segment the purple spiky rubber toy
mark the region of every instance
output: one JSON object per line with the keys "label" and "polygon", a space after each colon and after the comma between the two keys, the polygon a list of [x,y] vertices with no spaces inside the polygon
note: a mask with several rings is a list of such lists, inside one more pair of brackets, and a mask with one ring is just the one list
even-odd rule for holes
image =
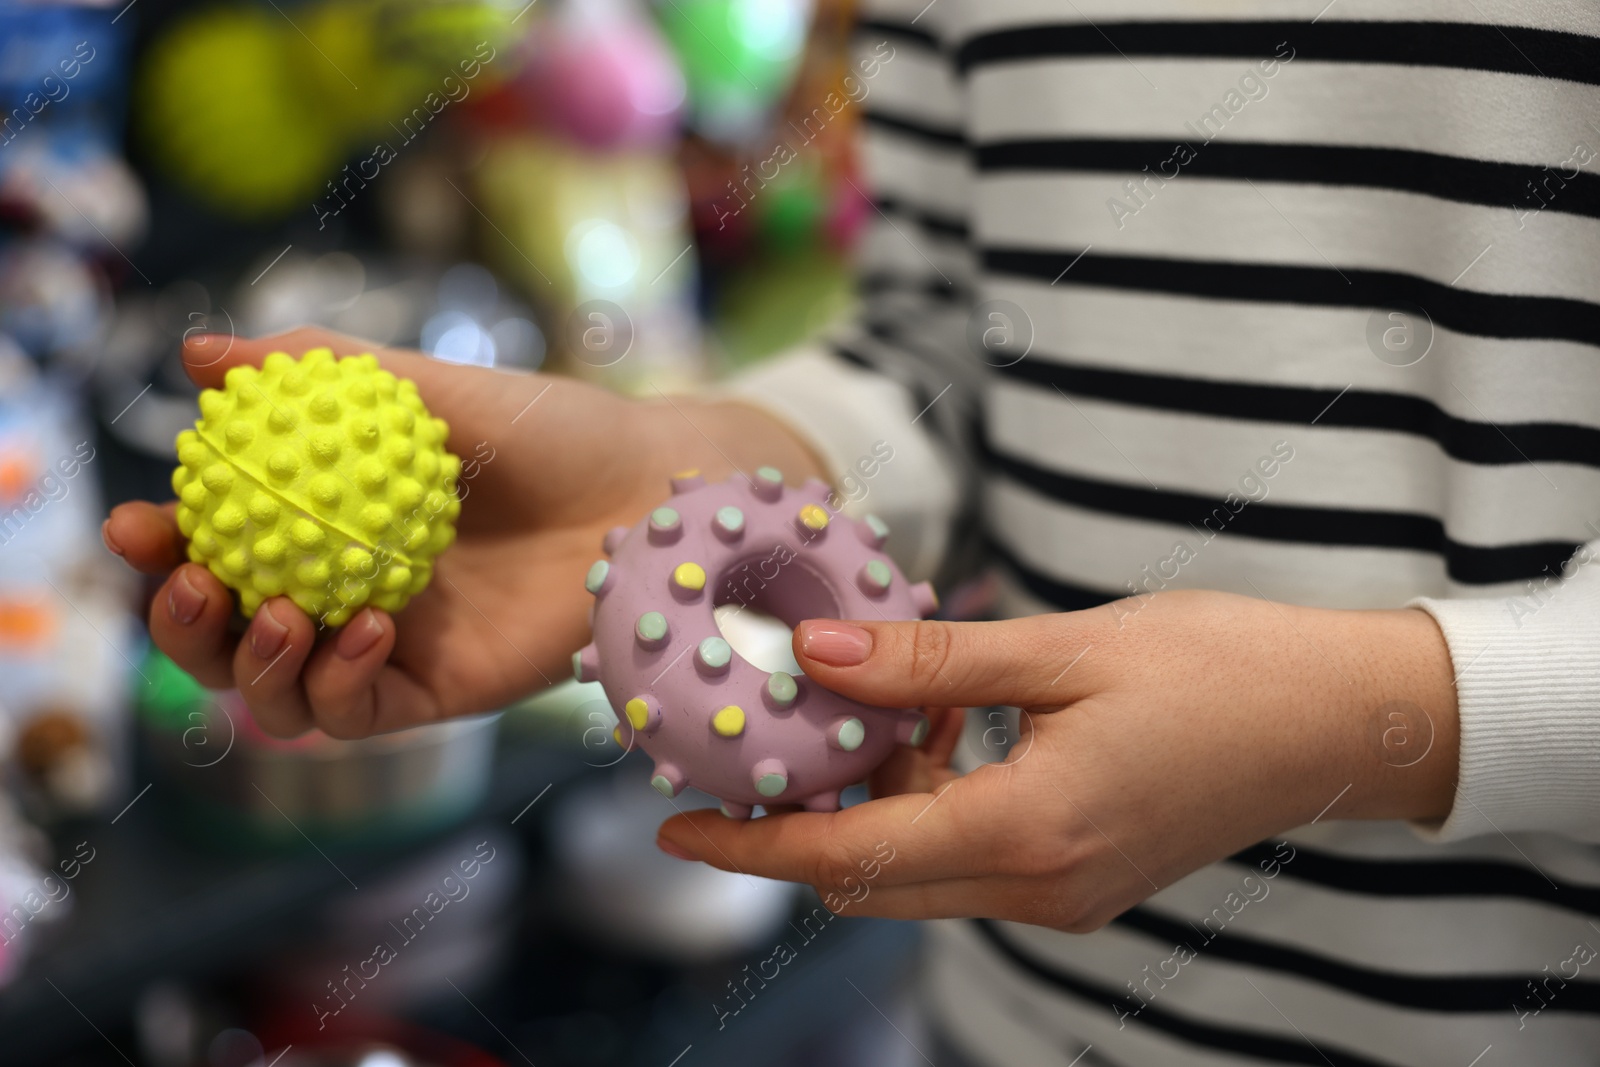
{"label": "purple spiky rubber toy", "polygon": [[889,531],[875,516],[859,522],[829,508],[830,487],[815,478],[799,489],[786,487],[778,470],[763,466],[752,475],[710,485],[695,471],[672,478],[673,497],[634,527],[616,526],[603,539],[607,555],[589,569],[585,585],[595,598],[592,617],[593,642],[574,655],[574,673],[580,681],[600,681],[618,717],[617,741],[628,747],[637,744],[656,760],[652,784],[669,799],[691,786],[720,799],[725,816],[747,819],[756,804],[799,804],[812,811],[837,811],[841,789],[865,778],[899,743],[920,744],[927,734],[928,720],[919,711],[876,707],[849,700],[797,675],[762,670],[736,653],[723,637],[713,612],[720,605],[737,605],[777,617],[790,627],[807,618],[908,620],[931,616],[938,603],[928,583],[910,584],[882,548]]}

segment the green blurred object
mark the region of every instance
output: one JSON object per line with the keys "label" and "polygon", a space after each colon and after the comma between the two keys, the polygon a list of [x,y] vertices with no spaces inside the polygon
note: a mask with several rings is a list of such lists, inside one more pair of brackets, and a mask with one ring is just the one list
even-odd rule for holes
{"label": "green blurred object", "polygon": [[563,679],[553,686],[531,695],[506,709],[502,722],[502,730],[509,736],[555,747],[581,747],[615,757],[617,751],[612,746],[612,731],[620,721],[598,683],[580,683],[573,679]]}
{"label": "green blurred object", "polygon": [[394,155],[450,108],[515,73],[512,54],[518,33],[512,10],[490,0],[323,0],[297,8],[292,23],[281,13],[250,7],[210,7],[180,17],[148,48],[135,81],[134,127],[164,171],[213,207],[239,218],[268,218],[306,207],[337,183],[347,192],[365,187],[365,180],[342,166],[355,155],[371,158],[379,141]]}
{"label": "green blurred object", "polygon": [[305,203],[338,170],[344,143],[323,108],[307,107],[293,48],[281,32],[274,15],[252,8],[213,8],[182,20],[149,48],[136,85],[134,124],[167,173],[214,205],[246,218],[271,215]]}
{"label": "green blurred object", "polygon": [[140,668],[141,680],[148,683],[137,687],[137,710],[146,723],[160,730],[182,733],[196,724],[192,714],[206,707],[210,697],[209,691],[151,644],[144,657]]}
{"label": "green blurred object", "polygon": [[679,57],[687,83],[692,121],[705,135],[722,140],[736,140],[754,132],[768,111],[790,84],[805,40],[811,4],[805,0],[666,0],[656,8],[663,31]]}
{"label": "green blurred object", "polygon": [[813,245],[821,239],[823,225],[828,209],[827,197],[814,175],[801,175],[793,179],[781,181],[762,191],[758,229],[759,236],[765,245],[778,254],[793,254]]}
{"label": "green blurred object", "polygon": [[[549,365],[624,392],[655,396],[657,389],[685,388],[703,381],[707,374],[691,296],[699,262],[692,254],[684,176],[673,157],[651,148],[593,150],[560,137],[525,134],[493,138],[476,164],[469,193],[486,222],[484,253],[502,277],[516,281],[548,309],[552,323]],[[594,332],[604,339],[592,345],[588,326],[604,322],[607,328]]]}
{"label": "green blurred object", "polygon": [[[510,76],[514,60],[510,54],[517,32],[509,21],[513,13],[488,0],[322,0],[302,15],[306,38],[297,65],[309,91],[321,105],[332,109],[334,120],[354,147],[369,148],[364,140],[376,137],[399,149],[417,122],[425,125],[434,114]],[[390,122],[407,128],[398,132]]]}
{"label": "green blurred object", "polygon": [[[527,6],[522,2],[498,3],[493,0],[376,0],[373,6],[377,52],[395,62],[408,63],[420,72],[447,70],[466,57],[475,56],[485,63],[500,63],[500,76],[510,73],[511,57],[505,53],[514,46],[521,33],[513,21]],[[481,46],[487,46],[485,54],[478,54]]]}
{"label": "green blurred object", "polygon": [[793,255],[773,256],[741,266],[739,271],[730,273],[717,299],[713,329],[726,360],[735,367],[751,364],[812,339],[851,310],[855,299],[851,272],[847,260],[821,246],[812,245]]}

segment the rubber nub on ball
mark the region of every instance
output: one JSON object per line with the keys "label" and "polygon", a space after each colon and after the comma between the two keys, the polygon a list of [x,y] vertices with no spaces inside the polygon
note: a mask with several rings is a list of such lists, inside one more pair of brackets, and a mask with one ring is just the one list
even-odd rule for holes
{"label": "rubber nub on ball", "polygon": [[324,347],[296,359],[281,351],[268,355],[260,368],[239,365],[226,372],[223,388],[202,391],[199,421],[175,439],[179,462],[171,481],[178,498],[176,522],[188,542],[187,555],[237,592],[242,612],[251,617],[267,597],[286,596],[311,617],[337,627],[368,605],[395,613],[430,582],[436,557],[453,542],[460,503],[456,493],[462,462],[445,448],[448,426],[428,412],[413,383],[382,369],[371,354],[338,359]]}

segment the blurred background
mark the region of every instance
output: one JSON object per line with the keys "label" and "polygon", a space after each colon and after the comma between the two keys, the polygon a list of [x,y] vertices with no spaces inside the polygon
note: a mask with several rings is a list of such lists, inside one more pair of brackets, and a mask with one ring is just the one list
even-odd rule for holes
{"label": "blurred background", "polygon": [[845,38],[853,15],[846,0],[140,0],[71,4],[0,2],[0,1063],[150,1066],[875,1064],[922,1062],[906,981],[917,951],[915,926],[826,914],[810,891],[669,860],[652,843],[667,808],[610,734],[615,718],[596,685],[567,684],[492,716],[358,742],[264,737],[232,694],[205,691],[149,646],[141,623],[151,589],[115,563],[97,534],[107,507],[130,498],[169,499],[174,437],[197,413],[177,352],[186,333],[260,335],[308,322],[462,363],[537,368],[634,391],[709,382],[803,340],[851,310],[848,260],[872,207],[857,173]]}

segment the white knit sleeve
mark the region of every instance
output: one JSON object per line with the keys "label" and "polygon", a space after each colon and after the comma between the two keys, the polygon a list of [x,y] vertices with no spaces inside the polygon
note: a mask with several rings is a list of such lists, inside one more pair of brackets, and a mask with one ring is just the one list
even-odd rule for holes
{"label": "white knit sleeve", "polygon": [[911,391],[888,376],[852,366],[818,348],[802,348],[732,378],[715,392],[763,408],[797,432],[828,465],[831,480],[844,502],[844,512],[858,518],[872,512],[892,530],[885,549],[914,581],[931,576],[944,558],[953,520],[961,505],[962,482],[944,444],[922,424]]}
{"label": "white knit sleeve", "polygon": [[826,463],[850,514],[876,513],[892,530],[885,548],[911,577],[952,579],[980,545],[974,519],[977,484],[975,426],[989,366],[970,349],[966,330],[976,291],[977,261],[969,239],[971,155],[966,142],[965,84],[942,37],[943,12],[921,0],[866,0],[855,32],[850,63],[851,106],[859,113],[864,174],[855,189],[872,200],[856,261],[861,303],[858,314],[816,343],[745,372],[719,390],[766,409],[807,439]]}
{"label": "white knit sleeve", "polygon": [[1460,775],[1453,810],[1441,825],[1417,828],[1430,840],[1451,841],[1482,834],[1546,831],[1600,843],[1600,543],[1599,539],[1580,548],[1560,579],[1532,583],[1524,596],[1501,599],[1418,599],[1411,603],[1433,615],[1446,638],[1454,666],[1460,715]]}

